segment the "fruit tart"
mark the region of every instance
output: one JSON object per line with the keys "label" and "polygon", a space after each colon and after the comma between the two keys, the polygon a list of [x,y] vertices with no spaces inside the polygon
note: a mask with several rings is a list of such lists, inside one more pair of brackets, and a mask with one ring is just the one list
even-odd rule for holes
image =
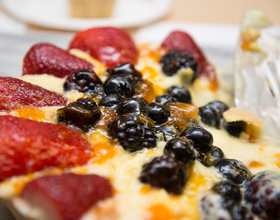
{"label": "fruit tart", "polygon": [[262,135],[263,121],[249,111],[233,107],[231,93],[220,79],[219,71],[211,64],[190,34],[179,30],[172,31],[159,45],[137,44],[127,32],[113,27],[97,27],[78,32],[69,43],[69,48],[63,49],[49,43],[39,43],[30,47],[23,59],[22,75],[17,78],[0,77],[0,111],[0,143],[0,196],[16,216],[27,219],[75,220],[109,219],[160,220],[199,220],[280,219],[279,181],[280,177],[279,147],[272,144]]}

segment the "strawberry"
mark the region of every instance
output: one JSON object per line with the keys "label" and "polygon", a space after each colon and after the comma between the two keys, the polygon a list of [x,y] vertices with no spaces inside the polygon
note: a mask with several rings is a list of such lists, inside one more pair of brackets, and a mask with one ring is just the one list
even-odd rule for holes
{"label": "strawberry", "polygon": [[19,79],[8,77],[0,77],[0,111],[10,111],[21,108],[24,106],[32,106],[36,107],[49,106],[64,106],[67,104],[67,100],[62,96],[50,91],[36,85],[34,85]]}
{"label": "strawberry", "polygon": [[212,89],[215,90],[218,86],[217,82],[217,78],[213,65],[208,62],[208,61],[201,50],[189,34],[186,33],[181,31],[172,31],[163,42],[161,46],[166,48],[170,50],[178,50],[186,52],[193,56],[197,61],[199,63],[200,67],[199,75],[202,76],[207,76],[212,84]]}
{"label": "strawberry", "polygon": [[109,67],[114,67],[116,63],[120,63],[129,62],[135,64],[137,61],[138,55],[137,50],[132,39],[124,30],[111,27],[103,27],[99,28],[93,28],[82,31],[76,34],[70,43],[69,49],[76,48],[84,51],[88,53],[93,57]]}
{"label": "strawberry", "polygon": [[51,44],[47,43],[40,43],[31,47],[25,56],[23,60],[23,65],[22,72],[23,70],[23,75],[28,74],[49,74],[58,77],[62,78],[70,74],[76,70],[81,69],[88,69],[93,67],[91,64],[84,60],[76,57],[70,54],[66,51]]}
{"label": "strawberry", "polygon": [[56,220],[78,220],[88,209],[99,201],[111,197],[113,194],[113,189],[109,181],[105,178],[94,174],[86,175],[77,175],[72,173],[62,174],[63,175],[46,176],[35,179],[27,184],[20,195],[30,203],[42,209],[47,217],[47,219]]}
{"label": "strawberry", "polygon": [[7,115],[5,116],[0,116],[0,181],[16,175],[26,174],[52,167],[65,168],[85,164],[91,157],[90,145],[84,137],[77,131],[67,127],[68,126],[39,122]]}

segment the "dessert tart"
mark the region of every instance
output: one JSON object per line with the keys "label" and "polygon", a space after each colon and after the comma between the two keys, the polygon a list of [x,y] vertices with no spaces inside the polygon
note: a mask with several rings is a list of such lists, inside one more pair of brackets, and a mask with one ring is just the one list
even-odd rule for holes
{"label": "dessert tart", "polygon": [[219,71],[207,60],[202,51],[189,34],[181,31],[172,31],[160,45],[143,44],[139,45],[123,30],[111,27],[99,27],[78,32],[69,43],[69,48],[64,50],[49,43],[39,43],[32,46],[23,59],[22,75],[17,78],[0,77],[0,131],[0,196],[16,215],[26,219],[78,220],[103,219],[167,220],[264,219],[280,219],[279,147],[272,144],[262,135],[263,121],[249,111],[233,108],[231,92],[220,78]]}

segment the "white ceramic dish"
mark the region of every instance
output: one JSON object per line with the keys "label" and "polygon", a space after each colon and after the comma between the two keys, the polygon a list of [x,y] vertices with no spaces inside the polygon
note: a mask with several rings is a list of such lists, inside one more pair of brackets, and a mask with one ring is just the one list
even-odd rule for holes
{"label": "white ceramic dish", "polygon": [[166,15],[171,8],[172,0],[116,0],[113,16],[109,18],[86,19],[80,18],[71,18],[69,15],[69,4],[67,0],[2,0],[2,7],[9,13],[16,18],[26,23],[47,28],[51,28],[55,29],[77,31],[89,28],[89,27],[106,26],[112,26],[126,28],[144,25],[157,20]]}

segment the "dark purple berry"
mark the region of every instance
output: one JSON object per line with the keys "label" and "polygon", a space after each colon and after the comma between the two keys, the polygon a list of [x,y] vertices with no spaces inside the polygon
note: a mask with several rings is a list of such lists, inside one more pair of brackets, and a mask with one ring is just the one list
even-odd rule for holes
{"label": "dark purple berry", "polygon": [[213,143],[213,137],[211,133],[202,127],[200,126],[196,126],[185,129],[180,135],[182,137],[184,137],[190,140],[192,143],[195,149],[200,152],[205,153],[209,152],[211,150]]}
{"label": "dark purple berry", "polygon": [[183,191],[186,183],[188,179],[188,173],[185,164],[181,162],[176,160],[172,157],[168,155],[162,155],[164,156],[154,158],[152,161],[144,165],[139,179],[141,182],[150,184],[152,187],[159,188],[164,188],[168,192],[174,194],[181,194]]}
{"label": "dark purple berry", "polygon": [[137,71],[132,63],[126,62],[127,63],[117,64],[116,64],[114,68],[108,68],[107,71],[111,77],[111,75],[122,74],[130,74],[136,79],[134,80],[138,80],[142,79],[142,74],[138,71]]}
{"label": "dark purple berry", "polygon": [[154,102],[147,104],[146,106],[148,110],[148,115],[151,119],[155,121],[156,125],[158,125],[162,124],[167,121],[167,120],[170,115],[170,111],[162,105],[158,103]]}
{"label": "dark purple berry", "polygon": [[91,96],[91,98],[93,98],[102,99],[104,96],[104,92],[103,85],[101,84],[96,84],[94,88],[90,90],[89,90],[85,93]]}
{"label": "dark purple berry", "polygon": [[138,115],[142,114],[144,115],[148,115],[148,110],[146,107],[147,102],[143,99],[131,98],[126,98],[128,99],[123,99],[119,104],[118,108],[117,109],[117,113],[120,115],[127,114]]}
{"label": "dark purple berry", "polygon": [[240,161],[233,159],[220,159],[222,160],[218,160],[214,165],[216,169],[217,167],[218,172],[219,172],[228,180],[234,183],[235,184],[242,186],[245,182],[247,180],[251,177],[252,174],[251,173],[245,165]]}
{"label": "dark purple berry", "polygon": [[224,158],[224,154],[222,150],[219,148],[215,146],[212,146],[210,151],[206,153],[198,152],[197,158],[201,163],[207,167],[209,167],[213,165],[219,160]]}
{"label": "dark purple berry", "polygon": [[191,167],[194,163],[196,157],[195,154],[193,147],[189,142],[187,139],[180,137],[182,138],[178,138],[170,139],[166,144],[164,150],[164,154],[167,154],[171,156],[177,160],[187,164],[188,167]]}
{"label": "dark purple berry", "polygon": [[135,92],[135,82],[133,76],[130,74],[116,74],[118,75],[113,75],[108,78],[104,83],[103,87],[106,94],[119,94],[127,98],[133,96]]}
{"label": "dark purple berry", "polygon": [[168,89],[165,94],[171,97],[171,100],[174,102],[180,102],[184,103],[191,104],[192,101],[190,91],[185,87],[181,85],[176,85],[178,86],[173,86]]}
{"label": "dark purple berry", "polygon": [[88,90],[93,90],[96,84],[102,84],[101,80],[99,78],[96,74],[92,69],[81,69],[83,70],[78,70],[67,76],[67,77],[63,86],[65,91],[68,91],[74,89],[78,90],[80,92],[86,93]]}
{"label": "dark purple berry", "polygon": [[177,125],[168,125],[164,124],[162,125],[158,127],[157,126],[157,131],[162,133],[163,135],[164,141],[166,141],[172,138],[174,138],[178,136],[181,132],[181,128]]}
{"label": "dark purple berry", "polygon": [[191,55],[187,53],[182,51],[170,50],[161,58],[160,63],[162,65],[163,73],[168,76],[172,76],[174,75],[180,70],[187,68],[191,68],[192,72],[192,74],[191,75],[187,77],[186,82],[191,83],[198,77],[198,74],[199,66],[197,62]]}
{"label": "dark purple berry", "polygon": [[141,150],[144,148],[152,148],[156,146],[157,137],[156,137],[154,129],[150,124],[135,120],[135,118],[131,116],[127,115],[118,115],[114,120],[109,123],[108,127],[109,133],[112,137],[117,139],[124,149],[128,151],[133,152]]}
{"label": "dark purple berry", "polygon": [[124,97],[118,94],[108,94],[99,101],[99,106],[104,106],[108,108],[115,109],[117,109],[119,105],[122,101],[124,98]]}
{"label": "dark purple berry", "polygon": [[167,103],[172,101],[172,97],[166,94],[164,94],[164,95],[156,97],[154,101],[161,104],[161,105],[165,105]]}
{"label": "dark purple berry", "polygon": [[94,126],[101,116],[101,114],[96,103],[91,99],[89,98],[81,98],[74,102],[73,102],[69,104],[65,107],[60,109],[59,108],[57,112],[58,118],[58,122],[68,125],[80,128],[81,129],[85,132],[86,132],[93,126]]}
{"label": "dark purple berry", "polygon": [[209,105],[206,105],[199,108],[199,116],[201,116],[201,121],[206,124],[212,127],[214,127],[219,128],[220,124],[220,119],[218,112],[217,113],[216,109]]}
{"label": "dark purple berry", "polygon": [[223,113],[230,108],[229,107],[229,106],[225,103],[221,101],[216,100],[214,101],[213,101],[207,104],[214,108],[217,112],[220,118],[223,118]]}
{"label": "dark purple berry", "polygon": [[242,121],[228,122],[224,121],[223,126],[226,131],[231,135],[235,137],[239,137],[242,131],[245,131],[246,126],[246,122]]}

